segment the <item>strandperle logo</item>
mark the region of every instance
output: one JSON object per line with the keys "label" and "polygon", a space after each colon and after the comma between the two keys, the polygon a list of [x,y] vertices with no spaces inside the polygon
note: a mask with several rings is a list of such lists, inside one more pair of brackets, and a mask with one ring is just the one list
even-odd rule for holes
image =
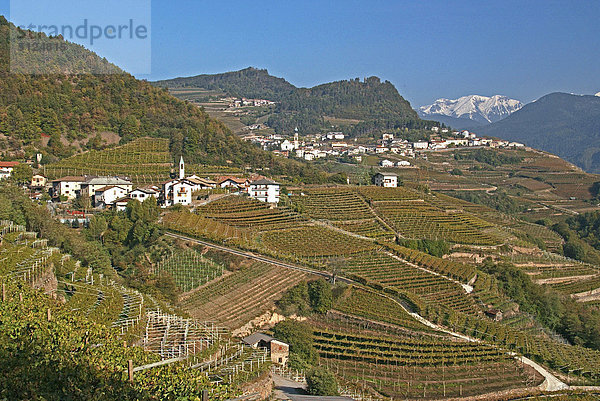
{"label": "strandperle logo", "polygon": [[63,25],[53,24],[38,24],[32,23],[19,25],[20,30],[17,35],[17,39],[24,39],[28,38],[33,39],[43,34],[49,37],[61,37],[67,40],[72,40],[77,39],[84,40],[91,45],[101,39],[115,40],[120,39],[136,39],[143,40],[148,38],[149,28],[144,24],[137,24],[133,19],[129,19],[126,23],[116,24],[105,24],[103,25],[90,23],[89,19],[84,19],[81,24],[74,26],[70,24]]}
{"label": "strandperle logo", "polygon": [[33,74],[51,74],[56,73],[79,74],[119,74],[126,72],[137,76],[151,74],[151,46],[152,26],[151,0],[51,0],[10,0],[10,19],[16,28],[10,31],[10,71],[14,73]]}

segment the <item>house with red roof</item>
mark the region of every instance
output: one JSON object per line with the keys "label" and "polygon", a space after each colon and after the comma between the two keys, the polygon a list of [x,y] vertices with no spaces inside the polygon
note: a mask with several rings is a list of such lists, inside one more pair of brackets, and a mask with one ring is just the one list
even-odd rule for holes
{"label": "house with red roof", "polygon": [[15,166],[19,164],[19,162],[13,161],[0,161],[0,180],[9,178],[12,174],[12,172]]}

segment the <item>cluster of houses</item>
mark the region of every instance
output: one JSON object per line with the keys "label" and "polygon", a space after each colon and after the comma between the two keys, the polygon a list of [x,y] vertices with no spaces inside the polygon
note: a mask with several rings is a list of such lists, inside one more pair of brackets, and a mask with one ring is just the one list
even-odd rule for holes
{"label": "cluster of houses", "polygon": [[276,102],[264,99],[251,99],[243,98],[239,99],[235,98],[230,100],[229,107],[232,108],[236,108],[252,106],[257,107],[263,106],[274,105]]}
{"label": "cluster of houses", "polygon": [[[405,139],[395,138],[393,133],[384,133],[376,144],[357,144],[356,140],[352,142],[343,140],[347,137],[341,132],[329,132],[324,135],[306,135],[303,140],[299,140],[298,129],[295,130],[293,140],[285,138],[281,135],[275,134],[267,136],[253,134],[245,136],[244,139],[259,145],[264,149],[284,157],[292,156],[310,161],[316,159],[331,156],[348,156],[360,163],[363,154],[383,154],[388,153],[408,157],[415,157],[416,152],[425,151],[433,151],[459,147],[479,147],[483,146],[497,148],[520,148],[525,146],[521,143],[487,138],[479,138],[476,134],[466,130],[449,132],[447,128],[432,127],[432,134],[428,140],[422,140],[411,142]],[[443,134],[445,139],[438,135]]]}
{"label": "cluster of houses", "polygon": [[253,180],[231,176],[223,177],[213,180],[199,177],[195,175],[185,177],[185,164],[183,158],[180,159],[178,177],[164,182],[160,186],[134,187],[133,183],[125,178],[109,176],[67,176],[48,182],[43,175],[37,174],[32,177],[31,188],[40,189],[49,188],[53,198],[71,200],[84,196],[88,196],[95,208],[114,208],[118,210],[124,210],[129,200],[134,199],[141,202],[151,197],[156,198],[158,203],[166,207],[179,204],[187,206],[192,204],[194,192],[205,189],[224,188],[246,193],[252,198],[272,204],[278,204],[280,196],[280,184],[264,177],[257,177]]}

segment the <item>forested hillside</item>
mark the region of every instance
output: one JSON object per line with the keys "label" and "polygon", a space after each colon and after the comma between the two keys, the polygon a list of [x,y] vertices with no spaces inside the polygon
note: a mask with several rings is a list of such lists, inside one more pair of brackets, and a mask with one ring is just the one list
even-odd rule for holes
{"label": "forested hillside", "polygon": [[268,99],[277,102],[274,112],[269,116],[267,124],[279,133],[290,132],[297,126],[304,132],[312,132],[328,128],[327,120],[332,118],[352,120],[350,134],[358,135],[381,130],[405,127],[418,128],[429,124],[421,120],[409,104],[389,81],[381,82],[378,77],[337,81],[320,85],[310,88],[298,88],[284,79],[269,75],[267,70],[250,67],[239,71],[159,81],[153,84],[165,88],[199,88],[222,91],[231,96]]}
{"label": "forested hillside", "polygon": [[[0,59],[2,63],[0,79],[0,154],[7,156],[30,157],[33,152],[42,151],[47,162],[70,155],[76,151],[103,146],[99,134],[105,132],[116,133],[122,144],[139,137],[151,136],[169,138],[171,154],[185,154],[187,162],[216,165],[231,164],[270,168],[273,173],[294,175],[312,182],[326,180],[326,175],[301,163],[280,159],[249,144],[241,141],[220,122],[209,117],[203,110],[172,97],[165,90],[159,89],[126,73],[96,75],[84,74],[70,75],[70,66],[85,66],[80,71],[85,71],[86,64],[92,70],[101,64],[120,72],[118,68],[80,46],[66,42],[67,50],[57,55],[50,52],[44,66],[57,74],[29,75],[9,72],[9,41],[10,29],[17,29],[2,16],[0,20]],[[33,54],[30,63],[39,63],[40,54]],[[42,134],[50,136],[46,145]],[[62,40],[57,38],[45,39],[55,41]]]}

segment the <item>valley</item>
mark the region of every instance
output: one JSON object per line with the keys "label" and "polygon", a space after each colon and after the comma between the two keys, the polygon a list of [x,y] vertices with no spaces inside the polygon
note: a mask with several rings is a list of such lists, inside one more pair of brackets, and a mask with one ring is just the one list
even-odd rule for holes
{"label": "valley", "polygon": [[[600,396],[600,176],[595,173],[595,144],[586,144],[596,124],[596,97],[552,93],[528,105],[504,96],[467,96],[414,109],[390,81],[375,76],[343,79],[302,88],[259,68],[152,81],[138,79],[81,45],[39,33],[40,42],[59,41],[67,52],[43,56],[48,75],[0,69],[0,248],[0,399],[189,400],[394,400],[589,401]],[[25,30],[0,18],[0,55],[4,65],[10,55],[10,36]],[[37,65],[40,54],[25,56],[25,66]],[[102,67],[108,74],[93,74],[84,67]],[[71,73],[74,66],[83,67],[82,74]]]}

